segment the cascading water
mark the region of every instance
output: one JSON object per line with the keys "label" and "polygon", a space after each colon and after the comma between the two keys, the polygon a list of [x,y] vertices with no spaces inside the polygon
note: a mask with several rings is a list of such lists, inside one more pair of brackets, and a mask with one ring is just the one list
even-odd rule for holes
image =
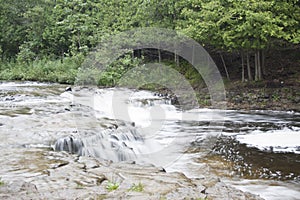
{"label": "cascading water", "polygon": [[117,161],[132,160],[136,159],[136,154],[140,150],[137,145],[144,143],[144,139],[136,130],[131,124],[129,124],[122,127],[116,127],[109,129],[103,130],[99,132],[88,133],[84,133],[76,134],[79,136],[69,136],[58,139],[55,143],[54,148],[57,151],[65,151],[77,154],[81,156],[89,156],[108,160]]}
{"label": "cascading water", "polygon": [[[91,131],[92,127],[88,130],[84,129],[80,129],[71,135],[60,138],[55,142],[54,147],[55,151],[65,151],[83,156],[90,156],[113,161],[136,160],[143,160],[142,156],[154,150],[149,149],[149,147],[153,148],[154,144],[152,139],[147,139],[147,135],[143,135],[141,128],[144,126],[148,126],[150,122],[148,116],[150,109],[156,106],[163,106],[175,111],[175,107],[171,105],[175,98],[170,96],[154,94],[146,91],[139,91],[137,96],[133,96],[129,99],[124,99],[124,101],[117,104],[117,109],[124,105],[129,106],[131,117],[133,121],[129,122],[121,116],[116,116],[111,105],[112,98],[117,98],[116,95],[126,96],[126,94],[133,91],[121,89],[122,90],[105,89],[107,90],[97,90],[87,95],[81,94],[74,98],[69,90],[60,96],[70,98],[84,105],[89,109],[85,110],[82,110],[83,113],[90,112],[92,113],[91,120],[95,117],[103,123],[108,120],[113,121],[110,127],[100,127],[96,124],[96,130]],[[89,105],[91,97],[93,103]],[[159,119],[151,119],[155,121]],[[76,107],[76,103],[73,107]]]}
{"label": "cascading water", "polygon": [[[22,83],[0,83],[0,146],[2,151],[0,175],[4,181],[17,180],[23,179],[30,182],[32,179],[41,180],[40,175],[36,171],[43,171],[45,165],[39,158],[54,148],[59,151],[65,151],[85,156],[91,156],[115,161],[126,160],[134,160],[162,165],[172,163],[164,168],[168,171],[177,171],[184,172],[188,177],[201,178],[201,174],[198,170],[205,163],[209,162],[216,163],[221,170],[228,170],[220,160],[224,158],[233,168],[228,183],[248,192],[259,194],[265,198],[278,196],[282,199],[297,199],[300,195],[299,185],[300,175],[299,157],[300,153],[300,113],[269,111],[242,111],[226,110],[225,124],[221,123],[219,110],[207,109],[202,108],[183,111],[170,104],[172,99],[163,95],[156,95],[151,92],[117,88],[95,89],[80,88],[79,90],[73,89],[73,94],[69,92],[64,92],[66,85],[34,83],[30,82]],[[214,152],[204,152],[206,134],[222,132],[220,140],[215,141]],[[38,159],[30,159],[30,164],[26,157],[31,156]],[[51,163],[54,158],[50,156],[47,162]],[[66,153],[55,152],[62,156]]]}

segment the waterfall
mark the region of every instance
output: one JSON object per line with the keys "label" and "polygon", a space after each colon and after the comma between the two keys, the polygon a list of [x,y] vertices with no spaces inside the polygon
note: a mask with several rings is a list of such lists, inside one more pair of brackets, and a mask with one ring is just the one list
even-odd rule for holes
{"label": "waterfall", "polygon": [[109,160],[116,161],[133,160],[137,158],[137,153],[142,153],[140,148],[139,150],[139,146],[143,145],[144,141],[142,135],[138,133],[134,126],[130,125],[126,125],[126,126],[114,128],[115,129],[106,129],[100,132],[84,133],[77,137],[73,136],[69,136],[58,139],[53,147],[57,151],[66,151],[70,153],[77,154],[81,156],[89,156]]}
{"label": "waterfall", "polygon": [[[152,143],[154,138],[149,139],[149,134],[159,131],[163,124],[158,123],[166,117],[166,112],[171,112],[170,116],[177,116],[172,112],[177,110],[172,104],[174,97],[163,96],[146,91],[136,91],[117,88],[119,89],[97,89],[93,93],[91,90],[85,91],[80,91],[80,94],[76,94],[75,98],[71,97],[73,104],[73,100],[79,104],[91,109],[82,111],[83,115],[93,116],[86,121],[89,123],[96,119],[100,125],[98,128],[88,126],[84,128],[79,127],[77,133],[60,138],[54,143],[54,150],[59,151],[65,151],[82,156],[89,156],[114,161],[135,160],[139,157],[144,158],[147,153],[155,151],[158,145]],[[100,126],[108,122],[111,126]],[[81,108],[76,108],[73,106],[74,110]],[[68,95],[72,94],[69,90]],[[113,104],[116,99],[117,103]],[[124,113],[124,108],[127,109]],[[64,97],[67,95],[61,95]],[[86,96],[88,94],[91,96]]]}

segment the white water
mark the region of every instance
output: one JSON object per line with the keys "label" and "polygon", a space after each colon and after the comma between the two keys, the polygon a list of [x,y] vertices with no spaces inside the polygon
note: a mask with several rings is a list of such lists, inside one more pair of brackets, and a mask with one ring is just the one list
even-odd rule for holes
{"label": "white water", "polygon": [[[259,114],[257,115],[242,114],[232,110],[227,118],[222,111],[207,109],[195,109],[187,111],[180,111],[171,105],[165,104],[161,101],[157,100],[151,93],[143,91],[138,91],[133,94],[126,103],[128,115],[120,115],[122,119],[126,119],[134,122],[143,129],[142,131],[148,135],[152,130],[155,134],[150,138],[167,148],[170,144],[180,148],[172,148],[173,151],[179,152],[191,141],[196,139],[203,138],[209,133],[200,131],[203,127],[196,126],[192,127],[190,125],[186,126],[182,124],[179,125],[175,123],[179,121],[214,122],[230,121],[234,122],[239,121],[248,122],[265,121],[275,123],[282,123],[281,119],[272,115],[264,116]],[[291,128],[284,128],[280,130],[274,130],[266,131],[256,130],[247,132],[235,133],[237,140],[250,146],[256,147],[262,150],[269,150],[271,147],[274,152],[290,152],[299,153],[300,137],[299,128],[293,127]],[[295,185],[278,181],[273,185],[266,181],[256,180],[249,181],[249,180],[242,179],[237,182],[233,181],[228,181],[228,183],[239,189],[257,194],[268,200],[287,199],[300,199],[300,189]],[[197,169],[203,164],[192,161],[200,155],[194,154],[183,154],[172,157],[171,151],[163,148],[160,155],[163,158],[170,156],[175,160],[166,166],[167,171],[180,171],[185,173],[188,177],[201,178],[201,174],[197,174]],[[140,103],[145,99],[154,101],[154,103],[144,105]],[[213,130],[214,135],[219,134],[218,130]],[[174,143],[174,138],[180,138],[180,143],[178,140]],[[152,160],[156,164],[161,164],[161,159],[159,162]],[[146,127],[156,127],[156,129],[150,128],[149,132]],[[159,104],[154,104],[156,99]],[[222,125],[218,128],[222,129]],[[118,100],[123,99],[118,97]],[[153,140],[150,141],[153,145]]]}
{"label": "white water", "polygon": [[[195,178],[202,178],[201,174],[197,173],[197,169],[204,165],[193,160],[202,155],[192,154],[182,154],[181,152],[193,141],[200,138],[205,138],[208,134],[219,135],[224,127],[221,122],[225,121],[237,123],[264,122],[282,124],[282,118],[277,118],[275,113],[268,115],[263,115],[259,112],[252,114],[244,113],[240,113],[236,111],[230,111],[226,112],[218,110],[206,109],[195,109],[187,111],[178,110],[175,106],[168,104],[168,102],[147,91],[136,91],[126,90],[106,89],[104,90],[98,90],[97,95],[94,95],[92,100],[94,109],[98,111],[98,117],[105,117],[121,119],[127,121],[134,122],[146,139],[145,143],[140,145],[144,146],[142,157],[144,161],[151,162],[157,165],[163,165],[167,171],[180,171],[185,173],[188,177]],[[288,128],[267,131],[255,130],[236,132],[230,133],[224,132],[223,135],[235,135],[237,140],[250,146],[256,147],[262,150],[268,150],[272,148],[274,152],[292,152],[299,153],[300,137],[300,133],[298,127],[292,127],[292,129]],[[289,184],[279,181],[273,185],[266,181],[241,179],[238,181],[232,181],[228,180],[227,183],[239,189],[257,194],[268,200],[285,199],[293,200],[300,196],[300,191],[297,187],[297,184]],[[206,127],[197,124],[197,122],[219,122],[218,125],[212,125],[213,130],[210,130],[210,123]],[[183,123],[191,121],[197,125],[192,126],[188,123]],[[288,113],[293,116],[296,113]],[[141,148],[137,146],[136,151]]]}
{"label": "white water", "polygon": [[[183,120],[187,121],[191,120],[200,121],[214,120],[212,119],[220,120],[222,112],[203,110],[204,111],[195,110],[187,111],[189,112],[179,110],[174,106],[170,104],[170,100],[159,97],[148,91],[136,91],[125,89],[100,89],[93,93],[87,92],[77,94],[72,98],[74,102],[90,106],[95,110],[95,116],[98,118],[108,117],[107,118],[122,120],[134,123],[137,130],[145,139],[144,143],[130,142],[126,141],[126,144],[133,148],[137,154],[137,160],[140,162],[150,162],[156,165],[165,167],[170,165],[180,157],[187,146],[198,137],[204,137],[205,133],[200,133],[196,131],[183,132],[182,127],[178,122]],[[65,94],[62,96],[69,96]]]}
{"label": "white water", "polygon": [[[236,111],[227,111],[207,109],[195,109],[187,111],[183,111],[178,109],[166,100],[156,96],[153,93],[145,91],[134,91],[126,89],[100,89],[95,92],[88,91],[83,93],[78,93],[74,92],[75,97],[70,93],[64,93],[61,95],[52,95],[46,94],[42,96],[17,96],[18,99],[10,101],[1,101],[0,105],[7,108],[7,104],[20,107],[22,106],[31,107],[30,113],[35,115],[36,105],[54,103],[59,103],[63,104],[68,102],[79,103],[93,107],[95,111],[95,118],[101,118],[106,117],[114,119],[119,119],[134,123],[138,131],[143,134],[146,139],[145,143],[140,143],[134,142],[131,144],[135,149],[135,151],[140,153],[140,158],[142,162],[150,161],[158,165],[166,166],[166,171],[180,171],[185,173],[189,177],[198,178],[203,176],[196,171],[202,164],[194,161],[197,157],[202,156],[197,154],[183,154],[182,152],[193,140],[205,138],[207,134],[217,135],[227,128],[220,123],[223,121],[244,125],[237,131],[229,132],[224,132],[221,134],[234,136],[241,142],[264,150],[268,150],[272,147],[273,151],[298,152],[299,143],[299,122],[294,122],[288,128],[284,126],[291,123],[293,119],[299,117],[299,113],[280,113],[271,111],[267,112],[244,113]],[[7,117],[5,114],[0,117],[0,121],[7,127],[13,127],[9,130],[7,129],[1,137],[1,145],[6,146],[6,143],[12,144],[22,144],[24,141],[33,147],[48,146],[49,141],[60,136],[54,135],[59,127],[55,124],[60,124],[62,119],[51,116],[46,116],[47,124],[43,124],[34,131],[33,137],[27,137],[36,122],[30,119],[30,115],[13,118]],[[297,199],[300,195],[299,184],[291,184],[278,181],[274,186],[268,181],[264,182],[260,180],[252,181],[242,179],[236,182],[234,181],[228,181],[228,183],[242,190],[258,194],[267,199]],[[49,84],[30,83],[4,83],[0,84],[1,91],[30,91],[34,90],[39,91],[39,87],[45,87],[50,86]],[[272,130],[255,130],[261,127],[253,127],[246,125],[253,122],[264,123],[269,123],[279,126],[283,125],[283,128],[279,128]],[[69,121],[63,125],[70,126],[72,119],[63,119]],[[74,127],[65,127],[65,130],[71,132]],[[22,124],[26,131],[22,130],[17,126]],[[44,131],[49,127],[53,128],[52,132]],[[45,145],[42,141],[48,139]],[[289,116],[281,116],[281,114],[287,115]],[[12,129],[15,134],[11,134]],[[35,142],[30,143],[31,140]]]}
{"label": "white water", "polygon": [[[214,131],[208,130],[205,134],[201,129],[201,134],[197,133],[197,128],[204,128],[195,126],[195,130],[191,131],[182,138],[187,137],[185,142],[189,142],[192,138],[207,134],[218,135],[223,131],[222,122],[246,123],[253,122],[263,122],[280,124],[284,123],[281,118],[276,118],[276,110],[273,114],[267,115],[262,115],[258,110],[255,114],[241,113],[234,111],[227,111],[207,109],[194,109],[186,111],[179,110],[174,106],[169,104],[168,100],[156,96],[152,93],[147,91],[134,91],[126,89],[100,89],[94,94],[89,94],[88,99],[85,95],[85,104],[93,107],[98,112],[94,114],[99,118],[104,117],[134,122],[146,138],[165,138],[160,143],[168,144],[181,133],[175,132],[182,128],[188,128],[181,125],[179,127],[177,122],[183,121],[204,122],[211,122],[206,128],[209,129],[210,125],[215,129]],[[271,150],[275,152],[289,152],[300,153],[300,128],[293,126],[292,127],[275,130],[263,131],[254,129],[243,133],[243,131],[230,133],[224,132],[223,135],[235,135],[237,140],[250,146],[256,147],[262,150]],[[219,130],[216,130],[216,126],[213,122],[218,122]],[[82,96],[76,99],[82,103]],[[241,130],[248,127],[241,127]],[[295,113],[290,113],[290,115],[295,115]],[[194,128],[190,126],[189,129]]]}
{"label": "white water", "polygon": [[256,130],[252,132],[249,134],[243,135],[239,135],[237,136],[237,140],[250,146],[258,148],[262,150],[265,150],[277,152],[291,152],[300,154],[300,131],[293,130],[286,128],[285,128],[281,130],[273,130],[265,132],[260,131]]}
{"label": "white water", "polygon": [[230,181],[223,180],[224,182],[232,185],[238,189],[258,195],[266,200],[299,200],[300,198],[300,189],[298,185],[297,184],[293,185],[278,181],[274,181],[252,180],[247,180],[243,179],[245,180],[240,180],[236,181],[228,180]]}
{"label": "white water", "polygon": [[40,86],[46,86],[50,84],[45,83],[35,82],[31,82],[27,81],[29,82],[4,82],[0,84],[1,91],[2,90],[16,89],[17,87],[21,87],[26,88],[24,87]]}

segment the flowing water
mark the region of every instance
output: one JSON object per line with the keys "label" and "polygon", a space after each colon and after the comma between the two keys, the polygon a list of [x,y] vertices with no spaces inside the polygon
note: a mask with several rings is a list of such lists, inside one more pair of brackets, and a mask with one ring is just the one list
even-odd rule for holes
{"label": "flowing water", "polygon": [[[203,175],[198,172],[202,165],[209,165],[212,173],[216,173],[229,184],[242,190],[261,195],[264,199],[300,199],[300,113],[269,111],[244,111],[201,109],[183,110],[179,107],[172,105],[172,98],[145,91],[116,88],[97,89],[93,88],[82,88],[65,93],[65,85],[28,82],[2,82],[0,86],[0,144],[2,155],[0,159],[1,164],[0,177],[4,180],[15,180],[37,176],[37,168],[44,168],[44,163],[39,160],[39,155],[52,150],[65,151],[83,156],[91,156],[115,161],[132,160],[143,163],[152,163],[163,167],[168,171],[181,171],[189,177],[201,178]],[[27,156],[37,157],[36,163],[28,163]]]}

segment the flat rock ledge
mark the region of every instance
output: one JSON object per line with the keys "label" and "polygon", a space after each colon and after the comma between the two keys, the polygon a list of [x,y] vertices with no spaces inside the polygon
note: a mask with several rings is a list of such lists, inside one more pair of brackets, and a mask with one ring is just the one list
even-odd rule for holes
{"label": "flat rock ledge", "polygon": [[0,188],[0,199],[89,199],[93,199],[97,200],[104,199],[145,199],[162,200],[167,199],[186,200],[217,199],[254,200],[263,199],[258,196],[248,193],[243,192],[227,185],[214,175],[209,173],[208,166],[203,167],[203,174],[200,174],[198,179],[191,179],[186,177],[183,173],[175,172],[167,172],[162,168],[157,167],[150,165],[142,165],[131,162],[126,162],[114,163],[105,161],[101,161],[88,157],[81,157],[63,152],[41,151],[39,161],[35,155],[25,176],[15,177],[11,180],[5,178]]}

